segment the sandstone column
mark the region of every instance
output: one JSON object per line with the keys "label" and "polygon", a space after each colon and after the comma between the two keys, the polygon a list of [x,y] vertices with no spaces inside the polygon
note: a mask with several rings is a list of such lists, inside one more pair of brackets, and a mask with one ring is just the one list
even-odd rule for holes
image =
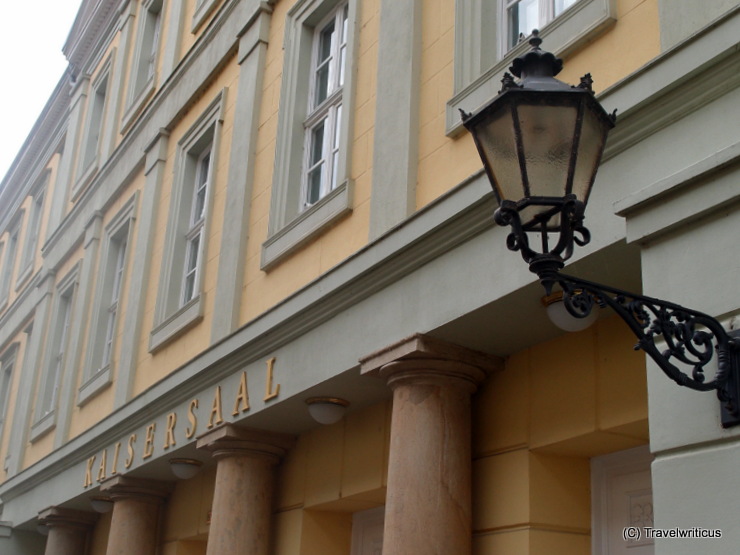
{"label": "sandstone column", "polygon": [[407,555],[411,553],[422,553],[426,555],[463,555],[471,553],[472,532],[471,485],[471,420],[470,397],[489,371],[502,368],[499,360],[421,335],[416,335],[360,360],[362,373],[375,373],[386,379],[393,392],[393,403],[384,532],[383,555]]}
{"label": "sandstone column", "polygon": [[92,528],[97,518],[96,513],[68,509],[57,507],[51,507],[40,512],[39,517],[40,523],[48,527],[49,531],[44,555],[84,555],[87,551],[88,533]]}
{"label": "sandstone column", "polygon": [[115,476],[101,483],[101,492],[109,496],[114,504],[106,555],[153,555],[157,554],[158,540],[159,510],[171,489],[168,483],[124,476]]}
{"label": "sandstone column", "polygon": [[238,427],[228,424],[214,429],[198,439],[197,447],[211,451],[217,462],[216,479],[207,550],[207,555],[265,555],[269,554],[274,478],[273,468],[294,442],[291,436]]}

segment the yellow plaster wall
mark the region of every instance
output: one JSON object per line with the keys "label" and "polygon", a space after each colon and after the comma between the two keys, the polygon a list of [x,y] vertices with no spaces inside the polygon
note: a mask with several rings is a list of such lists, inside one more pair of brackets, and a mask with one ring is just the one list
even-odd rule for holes
{"label": "yellow plaster wall", "polygon": [[[419,131],[419,158],[416,206],[420,209],[480,169],[481,163],[469,133],[465,132],[455,139],[445,137],[445,117],[446,103],[453,95],[454,17],[454,3],[447,0],[426,0],[424,4],[423,25]],[[660,53],[660,32],[658,14],[658,0],[617,0],[617,23],[605,33],[565,59],[564,69],[557,78],[570,83],[578,83],[581,75],[591,72],[595,81],[594,88],[599,92],[638,69]]]}
{"label": "yellow plaster wall", "polygon": [[564,68],[557,78],[569,83],[578,83],[581,76],[590,71],[594,79],[593,87],[597,94],[638,69],[660,54],[660,29],[658,0],[617,0],[617,22],[610,30],[564,60]]}
{"label": "yellow plaster wall", "polygon": [[301,555],[301,545],[302,527],[304,515],[304,511],[299,508],[292,510],[281,512],[275,516],[273,521],[274,527],[274,551],[275,555]]}
{"label": "yellow plaster wall", "polygon": [[277,506],[279,513],[299,507],[309,509],[350,512],[372,508],[383,504],[387,475],[387,464],[391,410],[390,403],[383,403],[350,413],[341,421],[333,425],[316,428],[300,436],[296,444],[279,468],[278,477]]}
{"label": "yellow plaster wall", "polygon": [[279,302],[364,246],[367,242],[372,166],[372,151],[377,63],[377,44],[379,17],[379,0],[364,0],[359,3],[358,43],[356,65],[355,109],[353,135],[349,144],[352,151],[350,179],[355,183],[351,214],[266,273],[259,268],[263,242],[267,239],[276,139],[284,51],[282,47],[285,17],[294,2],[285,0],[277,3],[272,18],[263,85],[263,97],[259,121],[259,134],[257,139],[254,183],[240,320],[241,325]]}
{"label": "yellow plaster wall", "polygon": [[590,457],[648,443],[646,380],[644,354],[632,350],[634,340],[628,328],[616,317],[610,317],[580,333],[568,334],[517,353],[508,359],[504,371],[491,376],[473,399],[474,553],[590,554]]}
{"label": "yellow plaster wall", "polygon": [[[174,490],[170,495],[164,508],[163,525],[161,540],[163,544],[186,544],[190,542],[198,543],[206,539],[208,534],[216,473],[215,466],[204,469],[191,479],[177,481]],[[176,550],[171,553],[184,554],[191,551]],[[177,549],[187,549],[181,546]]]}
{"label": "yellow plaster wall", "polygon": [[89,546],[89,555],[106,555],[108,539],[112,520],[112,511],[106,513],[100,514],[90,535]]}
{"label": "yellow plaster wall", "polygon": [[[142,329],[138,347],[138,361],[133,394],[137,395],[204,350],[209,346],[222,230],[225,195],[232,138],[235,100],[237,96],[238,66],[234,56],[173,129],[168,144],[163,183],[153,232],[155,236],[152,255],[152,264],[147,282],[149,286],[145,292],[146,298]],[[178,155],[178,143],[217,95],[225,87],[226,93],[224,120],[220,133],[220,144],[214,168],[213,189],[209,207],[206,261],[204,272],[201,277],[204,296],[204,315],[201,321],[153,354],[149,353],[149,340],[151,331],[154,327],[154,315],[161,269],[159,261],[164,260],[164,245],[168,221],[175,166]]]}
{"label": "yellow plaster wall", "polygon": [[276,501],[277,513],[274,520],[277,555],[344,555],[350,551],[352,523],[352,513],[383,505],[385,501],[391,410],[391,403],[387,402],[349,413],[343,420],[334,425],[319,427],[301,435],[278,469]]}

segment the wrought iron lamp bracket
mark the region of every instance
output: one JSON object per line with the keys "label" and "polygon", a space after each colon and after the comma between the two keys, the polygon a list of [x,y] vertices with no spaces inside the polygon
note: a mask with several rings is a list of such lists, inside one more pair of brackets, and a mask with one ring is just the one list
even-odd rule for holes
{"label": "wrought iron lamp bracket", "polygon": [[[670,302],[633,293],[560,273],[566,261],[572,256],[574,245],[583,246],[589,242],[591,233],[583,226],[584,204],[571,195],[562,198],[530,197],[518,202],[503,200],[493,216],[497,224],[512,228],[506,243],[511,251],[519,251],[533,273],[537,274],[548,295],[556,284],[562,289],[564,305],[570,314],[577,318],[586,318],[594,308],[611,307],[629,327],[638,339],[635,348],[642,350],[654,360],[667,376],[680,385],[699,391],[715,391],[721,403],[722,427],[740,426],[740,332],[727,332],[719,321],[708,315]],[[521,212],[531,205],[553,207],[526,223],[522,221]],[[705,370],[716,354],[717,370],[709,380]],[[539,235],[542,250],[535,250],[530,244],[530,235]],[[550,248],[550,234],[559,236],[554,247]]]}
{"label": "wrought iron lamp bracket", "polygon": [[[560,273],[556,271],[539,277],[550,285],[557,283],[563,289],[563,302],[569,313],[578,318],[587,317],[594,308],[611,307],[630,328],[638,340],[635,349],[641,349],[653,359],[668,377],[680,385],[699,391],[715,391],[721,403],[721,414],[722,426],[726,428],[740,424],[740,333],[726,331],[720,322],[708,315],[670,302],[629,292]],[[717,369],[712,379],[708,379],[704,370],[714,357],[716,351]],[[657,345],[661,338],[664,346]],[[690,368],[690,373],[685,372],[685,368]]]}

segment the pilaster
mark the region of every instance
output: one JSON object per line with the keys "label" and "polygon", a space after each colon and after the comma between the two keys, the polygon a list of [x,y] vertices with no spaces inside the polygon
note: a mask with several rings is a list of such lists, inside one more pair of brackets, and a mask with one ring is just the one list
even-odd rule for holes
{"label": "pilaster", "polygon": [[266,53],[272,9],[267,3],[262,2],[240,35],[238,59],[240,65],[235,112],[234,128],[242,131],[233,133],[222,230],[217,283],[215,291],[215,313],[220,315],[212,320],[211,343],[218,342],[237,328],[241,304],[247,239],[254,173],[254,166],[262,89],[262,76],[264,72]]}
{"label": "pilaster", "polygon": [[[146,284],[151,266],[151,255],[154,239],[153,229],[155,224],[156,211],[164,176],[169,132],[161,128],[154,138],[150,141],[145,150],[145,186],[142,192],[140,213],[137,222],[137,239],[132,252],[134,262],[130,280],[129,291],[133,292],[146,290]],[[121,349],[114,399],[114,407],[121,407],[129,401],[135,376],[138,352],[136,347]],[[143,319],[145,295],[129,294],[125,313],[126,317],[123,323],[122,345],[137,346]]]}

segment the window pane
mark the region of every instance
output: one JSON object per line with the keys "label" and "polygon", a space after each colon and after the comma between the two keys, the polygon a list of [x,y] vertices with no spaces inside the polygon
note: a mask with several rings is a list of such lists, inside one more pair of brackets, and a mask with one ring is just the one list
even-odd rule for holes
{"label": "window pane", "polygon": [[186,270],[189,273],[195,270],[197,266],[198,262],[199,253],[200,233],[199,233],[189,241],[188,246],[188,254]]}
{"label": "window pane", "polygon": [[325,119],[313,129],[311,135],[311,147],[310,166],[312,166],[321,160],[323,157],[324,147],[323,149],[324,141],[324,135]]}
{"label": "window pane", "polygon": [[319,40],[316,67],[314,105],[317,106],[327,98],[332,89],[331,85],[332,69],[332,45],[335,38],[335,23],[332,21],[324,27],[319,36]]}
{"label": "window pane", "polygon": [[318,201],[321,197],[321,186],[323,179],[324,164],[323,163],[313,168],[309,173],[308,178],[307,197],[306,201],[307,205],[311,205]]}
{"label": "window pane", "polygon": [[320,33],[318,56],[318,64],[320,64],[329,58],[331,54],[332,43],[334,36],[335,25],[334,21],[329,22]]}
{"label": "window pane", "polygon": [[208,153],[199,160],[196,178],[196,183],[193,213],[191,224],[195,223],[202,219],[204,215],[207,189],[210,160],[210,153]]}
{"label": "window pane", "polygon": [[539,0],[522,0],[508,8],[508,27],[509,47],[513,47],[530,34],[533,29],[540,27],[539,14]]}
{"label": "window pane", "polygon": [[188,242],[186,265],[183,286],[182,304],[186,303],[194,297],[200,245],[200,232]]}
{"label": "window pane", "polygon": [[327,97],[329,93],[329,83],[330,65],[328,61],[325,64],[317,69],[316,80],[315,107],[323,102]]}

